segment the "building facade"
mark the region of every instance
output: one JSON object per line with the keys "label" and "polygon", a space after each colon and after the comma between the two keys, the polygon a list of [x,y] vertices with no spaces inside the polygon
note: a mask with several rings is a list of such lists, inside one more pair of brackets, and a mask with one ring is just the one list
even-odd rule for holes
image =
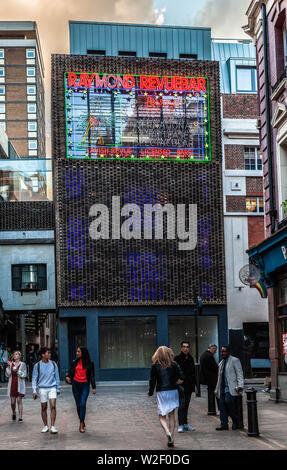
{"label": "building facade", "polygon": [[[70,22],[71,56],[56,55],[52,57],[53,148],[56,213],[57,298],[59,309],[59,338],[61,373],[65,372],[78,344],[86,344],[95,360],[97,377],[101,380],[144,379],[148,377],[152,354],[158,345],[167,344],[178,352],[182,339],[190,339],[195,357],[212,342],[222,344],[227,341],[227,330],[222,193],[221,146],[220,109],[219,66],[211,58],[210,29],[76,23]],[[183,206],[189,209],[189,223],[196,227],[187,248],[179,245],[183,232],[174,233],[173,216],[177,218],[176,229],[187,230],[188,225],[180,226]],[[157,232],[159,219],[145,212],[155,207],[168,213],[161,232]],[[199,298],[203,301],[202,315],[196,316]],[[92,34],[86,34],[87,27],[92,29]]]}
{"label": "building facade", "polygon": [[287,263],[286,248],[287,244],[286,203],[287,194],[286,183],[287,179],[286,168],[286,133],[287,129],[286,110],[287,99],[286,84],[286,1],[254,1],[250,3],[247,13],[248,24],[245,28],[246,32],[254,39],[256,46],[257,60],[259,103],[260,144],[262,153],[264,180],[265,214],[266,238],[263,242],[250,249],[249,254],[250,259],[259,269],[268,287],[271,375],[272,388],[271,393],[271,399],[287,401],[286,324],[287,286]]}
{"label": "building facade", "polygon": [[54,237],[54,206],[52,200],[52,176],[51,159],[45,159],[45,152],[43,66],[41,52],[36,23],[32,22],[0,22],[0,105],[1,109],[0,128],[0,254],[2,265],[0,287],[1,308],[0,341],[13,348],[21,346],[24,357],[29,344],[50,346],[54,343],[56,320]]}
{"label": "building facade", "polygon": [[258,291],[243,284],[239,277],[239,271],[243,266],[248,264],[248,256],[246,250],[262,241],[265,236],[264,224],[263,179],[262,159],[259,146],[259,130],[257,126],[258,113],[257,106],[258,101],[256,71],[256,50],[251,40],[212,40],[212,58],[220,63],[221,89],[223,152],[223,189],[225,232],[225,247],[227,294],[228,324],[230,342],[234,355],[240,357],[244,366],[246,377],[267,372],[270,367],[268,337],[268,306],[267,299],[261,298]]}
{"label": "building facade", "polygon": [[11,22],[1,21],[0,26],[0,124],[21,158],[37,157],[46,158],[45,143],[45,110],[43,81],[44,77],[44,66],[36,22]]}

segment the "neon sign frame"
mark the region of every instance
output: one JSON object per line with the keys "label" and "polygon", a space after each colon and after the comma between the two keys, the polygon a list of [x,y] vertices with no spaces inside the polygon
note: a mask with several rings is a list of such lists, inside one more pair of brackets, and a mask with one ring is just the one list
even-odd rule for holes
{"label": "neon sign frame", "polygon": [[[66,159],[80,159],[128,161],[167,161],[204,163],[212,161],[211,154],[210,102],[209,83],[208,77],[165,76],[120,74],[114,75],[77,72],[64,72],[65,98],[66,151]],[[144,147],[136,146],[124,147],[111,144],[89,146],[90,155],[87,150],[86,155],[74,156],[71,146],[71,138],[73,130],[71,123],[73,122],[72,107],[70,101],[72,93],[82,91],[83,95],[82,100],[87,94],[89,89],[93,89],[95,94],[100,89],[116,95],[121,93],[132,94],[132,89],[146,96],[151,106],[163,106],[171,102],[174,107],[178,105],[174,98],[181,94],[182,102],[187,100],[187,96],[196,96],[204,100],[204,109],[205,113],[201,124],[203,128],[204,138],[204,148],[199,148],[202,152],[201,158],[192,154],[193,147],[174,147],[148,146]],[[96,127],[97,120],[93,117],[88,120],[82,143],[84,143],[91,126]],[[158,99],[165,94],[168,99],[160,105]],[[139,81],[142,88],[135,87]]]}

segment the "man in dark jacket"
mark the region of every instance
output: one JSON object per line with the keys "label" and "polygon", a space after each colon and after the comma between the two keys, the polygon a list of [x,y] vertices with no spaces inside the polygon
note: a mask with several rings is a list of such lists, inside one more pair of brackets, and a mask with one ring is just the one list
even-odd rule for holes
{"label": "man in dark jacket", "polygon": [[194,431],[195,429],[187,424],[188,422],[188,410],[191,397],[192,393],[195,389],[195,366],[193,357],[190,354],[190,342],[186,341],[181,341],[181,353],[176,356],[174,360],[178,363],[184,375],[184,380],[183,384],[179,388],[179,400],[178,417],[179,425],[178,432],[184,432],[185,430]]}
{"label": "man in dark jacket", "polygon": [[215,360],[214,356],[217,350],[217,345],[211,344],[205,352],[201,355],[200,360],[200,383],[206,385],[208,389],[208,415],[216,415],[215,396],[214,392],[216,387],[218,376],[218,366]]}

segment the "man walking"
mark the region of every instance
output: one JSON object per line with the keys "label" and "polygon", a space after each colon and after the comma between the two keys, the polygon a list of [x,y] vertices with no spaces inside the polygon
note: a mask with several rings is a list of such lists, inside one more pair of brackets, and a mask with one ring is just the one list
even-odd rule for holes
{"label": "man walking", "polygon": [[26,362],[28,366],[28,374],[29,380],[31,383],[32,379],[32,374],[34,366],[37,362],[38,357],[34,349],[34,345],[30,345],[30,347],[26,358]]}
{"label": "man walking", "polygon": [[228,345],[221,348],[222,360],[219,365],[218,378],[215,393],[219,398],[220,416],[221,425],[215,429],[218,431],[228,430],[228,416],[230,416],[232,420],[232,430],[237,430],[237,420],[235,404],[235,399],[243,392],[244,382],[242,366],[239,359],[230,355],[230,349]]}
{"label": "man walking", "polygon": [[32,382],[33,395],[34,401],[37,397],[37,387],[39,388],[39,392],[41,404],[41,414],[44,426],[41,432],[45,433],[49,431],[47,415],[48,399],[50,404],[51,425],[50,432],[55,435],[58,432],[55,426],[56,416],[56,399],[60,392],[60,383],[58,367],[56,363],[50,360],[51,356],[49,348],[44,347],[39,350],[39,355],[41,359],[38,363],[36,363],[33,369]]}
{"label": "man walking", "polygon": [[9,356],[7,348],[6,348],[4,343],[3,342],[0,346],[0,379],[3,384],[5,381],[5,373],[8,363]]}
{"label": "man walking", "polygon": [[218,376],[218,365],[215,360],[214,356],[217,351],[217,345],[211,344],[205,352],[201,355],[200,360],[200,383],[206,385],[207,385],[208,395],[208,415],[216,415],[215,396],[214,392],[216,387]]}
{"label": "man walking", "polygon": [[178,420],[179,424],[178,431],[180,434],[186,430],[190,431],[194,431],[196,429],[188,425],[188,410],[191,397],[192,393],[195,389],[195,369],[194,360],[190,353],[190,342],[186,341],[181,341],[181,353],[176,356],[174,360],[178,363],[184,375],[184,380],[183,384],[179,386],[179,397]]}

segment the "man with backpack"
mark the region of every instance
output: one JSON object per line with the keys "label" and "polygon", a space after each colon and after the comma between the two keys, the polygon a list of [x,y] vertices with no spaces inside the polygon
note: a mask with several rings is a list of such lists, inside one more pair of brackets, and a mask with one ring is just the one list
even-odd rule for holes
{"label": "man with backpack", "polygon": [[39,350],[39,357],[42,359],[34,365],[32,379],[33,398],[36,399],[38,395],[37,390],[37,386],[39,389],[39,393],[41,404],[41,415],[44,426],[41,432],[44,433],[49,432],[48,421],[47,417],[48,399],[50,404],[51,424],[50,433],[55,434],[58,432],[55,426],[56,416],[56,399],[60,392],[60,383],[58,367],[54,361],[51,361],[51,353],[49,348],[44,347]]}

